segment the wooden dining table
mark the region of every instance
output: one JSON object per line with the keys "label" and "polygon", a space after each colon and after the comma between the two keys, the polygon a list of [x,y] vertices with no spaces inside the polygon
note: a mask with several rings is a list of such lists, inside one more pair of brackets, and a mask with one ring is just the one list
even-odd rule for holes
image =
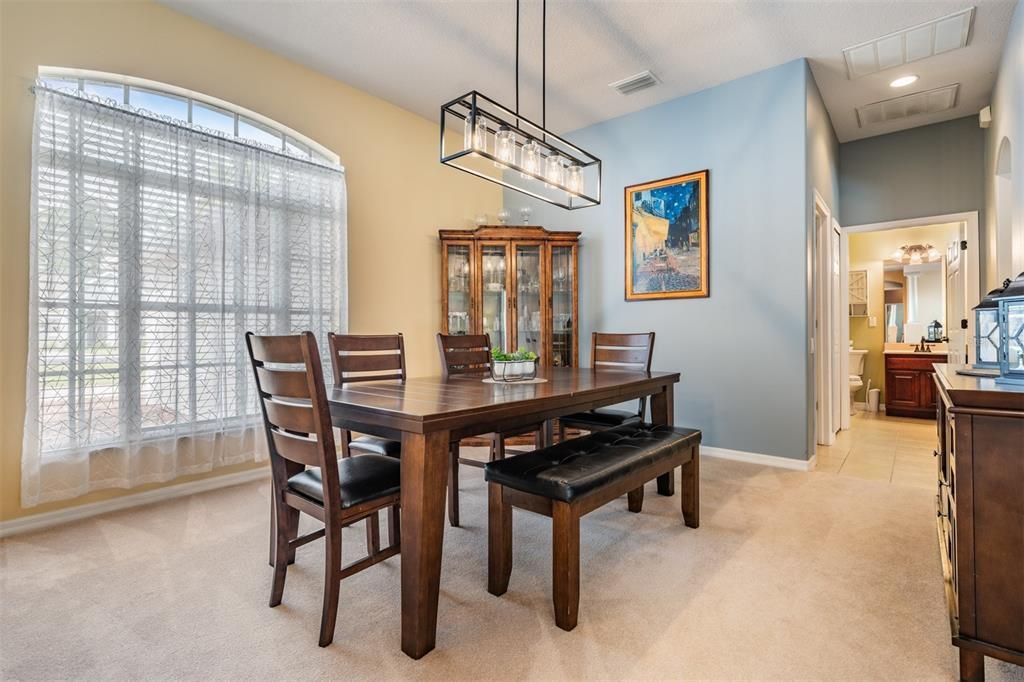
{"label": "wooden dining table", "polygon": [[[356,383],[330,389],[328,397],[335,425],[401,441],[401,650],[416,660],[432,650],[435,644],[450,443],[462,438],[544,423],[542,442],[550,445],[552,437],[551,420],[563,415],[649,396],[653,423],[672,425],[674,384],[681,378],[678,372],[613,371],[585,368],[541,367],[536,383],[485,383],[480,376],[410,378],[406,380]],[[674,495],[674,477],[670,473],[657,479],[658,494]]]}

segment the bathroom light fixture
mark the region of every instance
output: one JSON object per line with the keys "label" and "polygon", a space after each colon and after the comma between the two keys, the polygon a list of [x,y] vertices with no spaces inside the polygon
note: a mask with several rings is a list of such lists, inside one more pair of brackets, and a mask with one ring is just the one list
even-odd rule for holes
{"label": "bathroom light fixture", "polygon": [[599,204],[601,195],[602,160],[546,130],[546,0],[542,0],[541,123],[537,125],[519,113],[519,69],[520,1],[516,0],[516,59],[515,63],[516,101],[514,111],[473,90],[442,105],[440,116],[440,162],[554,205],[570,210]]}
{"label": "bathroom light fixture", "polygon": [[912,74],[897,78],[890,83],[890,87],[895,88],[899,88],[907,86],[914,83],[918,80],[918,76]]}
{"label": "bathroom light fixture", "polygon": [[941,259],[941,255],[937,249],[931,244],[914,244],[912,245],[905,245],[897,249],[891,254],[890,258],[904,264],[916,265],[924,263],[935,262]]}

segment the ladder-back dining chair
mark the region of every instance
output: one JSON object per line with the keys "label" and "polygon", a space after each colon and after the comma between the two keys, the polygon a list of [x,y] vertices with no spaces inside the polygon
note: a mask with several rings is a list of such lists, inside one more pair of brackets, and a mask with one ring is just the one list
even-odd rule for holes
{"label": "ladder-back dining chair", "polygon": [[[490,375],[491,353],[489,334],[469,335],[447,335],[438,333],[437,340],[443,376],[446,380],[454,376],[464,375],[485,377]],[[460,456],[460,445],[457,440],[450,445],[451,464],[449,472],[449,485],[448,508],[450,526],[459,526],[459,508],[458,489],[459,465],[464,464],[481,468],[486,463]],[[489,441],[489,461],[504,459],[506,455],[505,438],[518,435],[533,434],[536,448],[542,447],[542,425],[538,424],[508,432],[497,432],[479,435]]]}
{"label": "ladder-back dining chair", "polygon": [[[326,647],[333,641],[341,580],[400,552],[400,462],[394,458],[371,454],[338,460],[318,347],[311,331],[289,336],[259,336],[247,331],[246,340],[260,404],[271,463],[276,548],[270,606],[275,608],[282,600],[288,565],[293,562],[296,548],[325,537],[324,595],[319,644]],[[341,529],[365,519],[368,525],[368,535],[376,538],[367,557],[342,567]],[[390,509],[389,546],[381,550],[376,523],[381,509]],[[299,518],[302,512],[325,524],[322,528],[299,537]]]}
{"label": "ladder-back dining chair", "polygon": [[[390,335],[344,335],[331,332],[328,337],[335,386],[358,382],[390,380],[406,381],[406,373],[404,339],[401,333]],[[352,438],[350,430],[339,426],[342,457],[349,457],[353,451],[357,454],[368,453],[396,457],[400,455],[401,441],[367,434]]]}
{"label": "ladder-back dining chair", "polygon": [[[591,361],[593,370],[633,370],[650,371],[653,355],[655,333],[607,333],[593,332],[592,337],[592,348]],[[584,412],[570,414],[559,418],[559,441],[565,441],[567,428],[583,429],[590,432],[604,430],[626,424],[642,422],[646,413],[647,397],[639,399],[637,412],[615,409],[599,408]]]}

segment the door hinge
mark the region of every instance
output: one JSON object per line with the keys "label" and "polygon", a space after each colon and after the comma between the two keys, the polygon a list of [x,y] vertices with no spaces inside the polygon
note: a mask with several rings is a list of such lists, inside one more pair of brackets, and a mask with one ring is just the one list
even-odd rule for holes
{"label": "door hinge", "polygon": [[968,246],[968,244],[967,240],[962,240],[960,243],[960,248],[963,252],[963,250],[967,250]]}
{"label": "door hinge", "polygon": [[964,330],[968,329],[968,320],[966,319],[961,319],[960,325],[961,329],[965,329]]}

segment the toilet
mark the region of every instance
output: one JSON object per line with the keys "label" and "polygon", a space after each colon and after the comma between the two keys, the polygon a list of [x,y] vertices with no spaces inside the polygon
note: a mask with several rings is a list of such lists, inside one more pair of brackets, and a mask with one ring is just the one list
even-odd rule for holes
{"label": "toilet", "polygon": [[850,401],[851,415],[855,413],[854,404],[854,394],[864,386],[863,377],[865,365],[865,360],[868,350],[854,349],[849,349],[849,369],[850,373],[849,377]]}

